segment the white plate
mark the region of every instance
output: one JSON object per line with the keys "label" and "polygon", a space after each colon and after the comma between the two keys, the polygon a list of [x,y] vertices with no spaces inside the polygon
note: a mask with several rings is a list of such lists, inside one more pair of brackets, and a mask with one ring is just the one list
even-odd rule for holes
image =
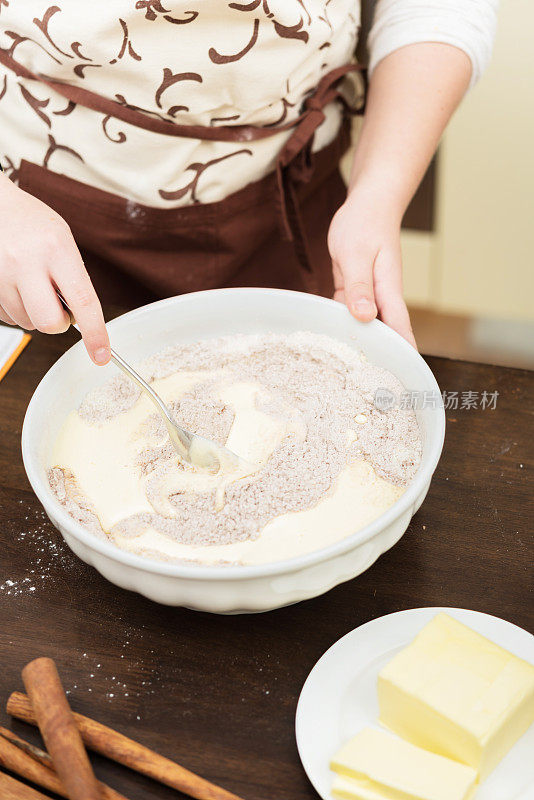
{"label": "white plate", "polygon": [[[380,617],[357,628],[336,642],[318,661],[305,682],[299,700],[296,717],[296,738],[301,761],[312,784],[323,800],[333,800],[330,790],[332,778],[328,763],[342,744],[367,725],[376,725],[378,715],[377,678],[379,671],[400,650],[410,643],[416,635],[437,613],[444,611],[516,655],[534,664],[534,637],[526,631],[502,619],[470,610],[432,607],[407,610]],[[534,726],[533,724],[477,791],[476,800],[532,800],[534,796]]]}

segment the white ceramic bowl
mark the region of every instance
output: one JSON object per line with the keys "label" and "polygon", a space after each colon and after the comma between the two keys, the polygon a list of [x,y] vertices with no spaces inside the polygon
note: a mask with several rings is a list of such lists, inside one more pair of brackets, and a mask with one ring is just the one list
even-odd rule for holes
{"label": "white ceramic bowl", "polygon": [[[123,551],[108,541],[98,539],[71,518],[50,491],[46,475],[53,443],[68,412],[77,407],[90,389],[109,380],[117,372],[113,365],[98,368],[90,364],[81,341],[64,354],[39,383],[27,410],[22,433],[23,460],[30,483],[53,524],[57,527],[72,550],[114,584],[140,593],[157,602],[219,613],[261,612],[317,596],[363,572],[384,552],[399,540],[426,495],[443,446],[445,420],[443,408],[426,408],[417,412],[424,440],[422,462],[414,479],[400,499],[372,523],[335,544],[297,558],[261,565],[226,567],[179,565],[149,560]],[[423,359],[397,334],[377,320],[365,325],[354,320],[344,306],[334,301],[295,292],[256,288],[238,288],[199,292],[162,300],[121,316],[107,325],[114,348],[130,362],[136,363],[171,344],[236,333],[287,333],[301,329],[329,335],[363,351],[369,360],[395,374],[409,390],[440,392],[435,378]]]}

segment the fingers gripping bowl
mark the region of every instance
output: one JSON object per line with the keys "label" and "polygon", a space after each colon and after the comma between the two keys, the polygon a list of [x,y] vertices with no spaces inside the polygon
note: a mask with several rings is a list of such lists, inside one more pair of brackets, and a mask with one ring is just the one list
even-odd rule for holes
{"label": "fingers gripping bowl", "polygon": [[[320,550],[284,560],[246,566],[207,566],[161,562],[119,549],[110,541],[97,537],[69,515],[50,488],[47,474],[52,448],[68,412],[78,407],[89,391],[111,379],[114,367],[96,368],[91,365],[80,341],[58,360],[38,385],[26,413],[22,437],[23,458],[29,481],[51,520],[70,547],[81,559],[95,567],[103,576],[120,587],[138,592],[158,602],[220,613],[265,611],[316,596],[364,571],[385,551],[399,540],[425,496],[442,450],[444,434],[444,409],[425,407],[416,412],[423,441],[422,459],[417,472],[400,499],[364,528]],[[398,335],[378,321],[366,325],[356,322],[341,303],[289,291],[244,288],[206,291],[163,300],[119,317],[108,325],[112,341],[127,359],[137,363],[170,345],[236,334],[289,334],[302,329],[329,336],[363,352],[371,362],[392,372],[409,391],[440,393],[432,373],[419,354]]]}

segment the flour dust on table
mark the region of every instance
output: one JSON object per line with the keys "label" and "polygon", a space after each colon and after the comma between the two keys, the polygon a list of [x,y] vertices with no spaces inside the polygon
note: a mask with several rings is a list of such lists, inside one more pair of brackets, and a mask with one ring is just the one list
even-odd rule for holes
{"label": "flour dust on table", "polygon": [[403,387],[391,373],[368,362],[356,349],[323,335],[299,332],[286,335],[237,335],[174,346],[147,359],[139,369],[171,409],[178,425],[225,445],[255,467],[245,476],[223,471],[213,474],[180,461],[168,438],[165,425],[149,401],[131,381],[121,375],[88,394],[80,406],[67,417],[55,445],[49,472],[50,487],[69,514],[98,536],[107,538],[121,548],[153,559],[219,565],[264,563],[282,560],[316,550],[340,540],[365,526],[398,500],[416,472],[421,458],[421,436],[413,410],[396,407],[384,411],[374,407],[375,390],[385,387],[398,395]]}

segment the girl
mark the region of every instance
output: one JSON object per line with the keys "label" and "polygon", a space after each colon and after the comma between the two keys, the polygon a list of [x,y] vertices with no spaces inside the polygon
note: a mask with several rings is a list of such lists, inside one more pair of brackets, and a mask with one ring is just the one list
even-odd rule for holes
{"label": "girl", "polygon": [[0,177],[0,320],[50,333],[64,331],[70,323],[54,292],[59,288],[75,314],[91,358],[99,365],[109,360],[109,344],[97,293],[119,296],[125,285],[138,287],[143,298],[221,286],[260,285],[311,291],[344,301],[356,318],[367,322],[377,315],[414,344],[408,313],[402,297],[400,227],[403,214],[431,158],[446,123],[469,86],[477,80],[489,58],[495,25],[496,0],[378,0],[369,37],[369,87],[366,108],[347,193],[336,167],[349,142],[348,122],[351,109],[362,104],[361,89],[352,60],[359,34],[360,10],[357,0],[120,0],[104,4],[59,0],[0,0],[0,159],[5,171]]}

